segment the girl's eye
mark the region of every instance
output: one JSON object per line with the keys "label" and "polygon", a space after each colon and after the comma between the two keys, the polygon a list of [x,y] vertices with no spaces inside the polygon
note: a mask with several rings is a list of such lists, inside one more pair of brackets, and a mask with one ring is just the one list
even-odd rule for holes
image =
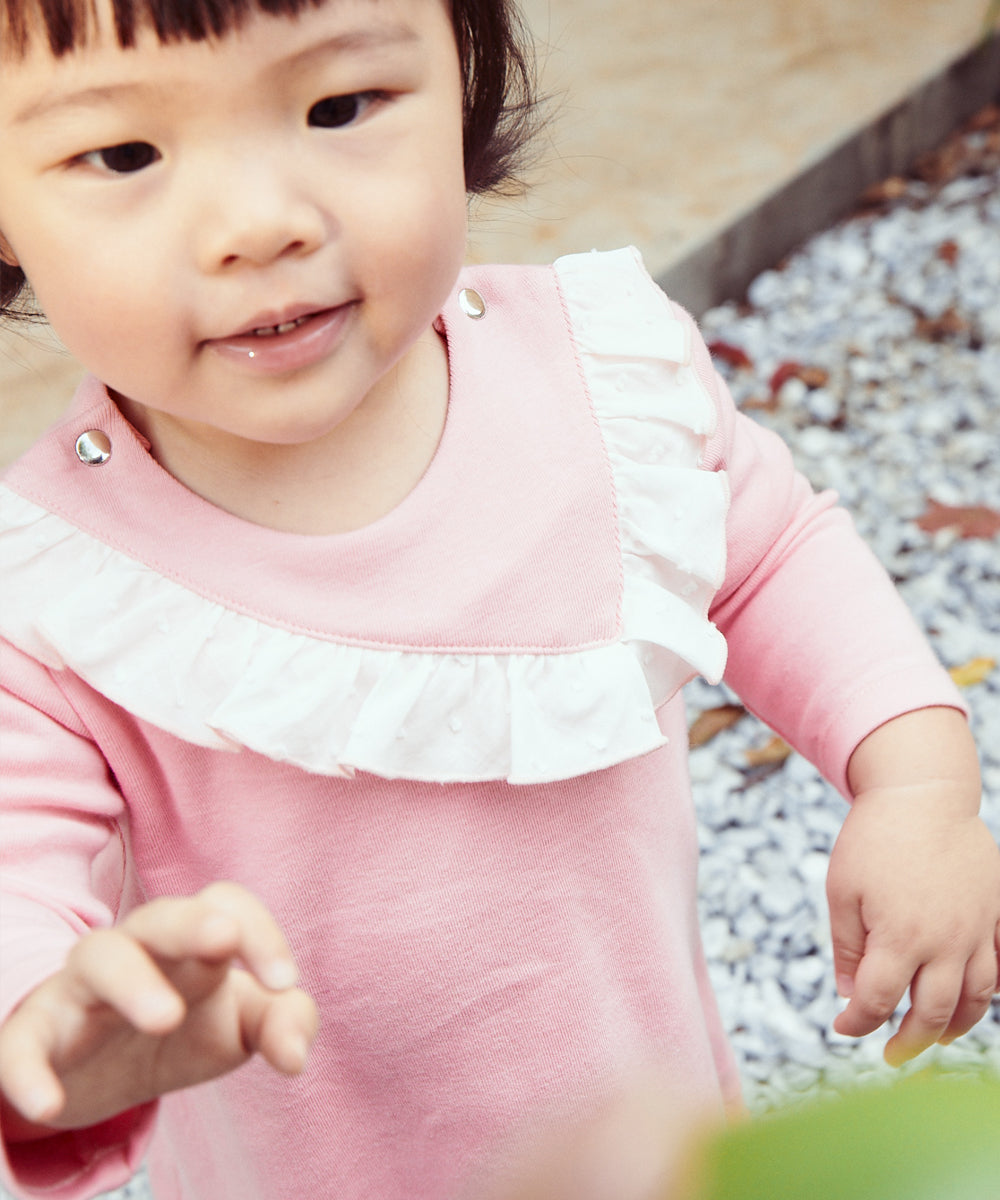
{"label": "girl's eye", "polygon": [[352,124],[360,118],[377,98],[377,94],[373,92],[361,92],[351,94],[327,97],[314,104],[310,109],[308,115],[308,123],[313,126],[323,128],[341,128]]}
{"label": "girl's eye", "polygon": [[138,141],[125,143],[96,150],[80,156],[80,161],[113,174],[127,174],[139,172],[160,159],[159,151],[148,143]]}

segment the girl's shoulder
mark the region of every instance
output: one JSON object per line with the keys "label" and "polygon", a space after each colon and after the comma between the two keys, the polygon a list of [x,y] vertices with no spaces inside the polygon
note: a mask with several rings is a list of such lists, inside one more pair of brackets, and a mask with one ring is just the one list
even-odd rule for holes
{"label": "girl's shoulder", "polygon": [[498,306],[502,311],[526,316],[551,304],[554,298],[561,305],[577,339],[590,345],[614,343],[615,352],[666,358],[677,363],[690,362],[702,343],[694,320],[678,305],[670,300],[649,273],[638,250],[632,246],[608,251],[593,251],[565,255],[546,265],[500,264],[466,266],[460,277],[457,294],[459,305],[472,319],[483,319]]}
{"label": "girl's shoulder", "polygon": [[[652,405],[643,415],[677,420],[697,436],[718,441],[726,436],[733,414],[730,397],[721,385],[696,321],[683,307],[669,298],[647,269],[639,251],[631,245],[620,249],[567,254],[546,265],[505,264],[467,267],[460,277],[454,305],[455,311],[493,328],[497,347],[508,337],[540,343],[553,337],[553,325],[547,318],[555,308],[563,317],[558,335],[567,334],[585,374],[593,378],[592,394],[606,401],[605,375],[617,371],[612,389],[628,393],[637,405]],[[600,360],[608,362],[606,372],[600,372]]]}

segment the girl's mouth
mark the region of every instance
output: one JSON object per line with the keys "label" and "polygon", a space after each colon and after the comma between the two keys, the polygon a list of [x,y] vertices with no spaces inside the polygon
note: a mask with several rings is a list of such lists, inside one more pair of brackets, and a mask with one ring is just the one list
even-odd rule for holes
{"label": "girl's mouth", "polygon": [[321,361],[335,349],[341,340],[355,306],[349,303],[335,307],[307,313],[273,324],[255,326],[243,332],[207,341],[203,345],[228,361],[237,364],[250,374],[278,375],[303,369]]}

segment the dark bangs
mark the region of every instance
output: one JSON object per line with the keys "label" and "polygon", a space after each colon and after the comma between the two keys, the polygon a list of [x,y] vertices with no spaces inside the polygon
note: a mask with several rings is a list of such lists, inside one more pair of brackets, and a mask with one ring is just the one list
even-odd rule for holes
{"label": "dark bangs", "polygon": [[[293,15],[307,7],[319,7],[325,0],[110,0],[117,40],[122,48],[134,47],[138,29],[150,27],[162,43],[186,40],[198,41],[223,35],[239,25],[252,11]],[[15,53],[24,54],[31,36],[43,31],[51,52],[56,58],[84,45],[93,32],[96,19],[92,0],[0,0],[3,11],[0,37]]]}

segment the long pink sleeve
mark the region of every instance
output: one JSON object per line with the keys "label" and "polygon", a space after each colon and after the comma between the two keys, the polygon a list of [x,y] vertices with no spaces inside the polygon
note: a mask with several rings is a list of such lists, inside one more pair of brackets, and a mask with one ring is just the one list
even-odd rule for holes
{"label": "long pink sleeve", "polygon": [[736,411],[699,335],[694,334],[694,368],[716,398],[721,423],[706,453],[705,467],[726,469],[733,492],[727,532],[727,573],[710,614],[727,638],[729,653],[725,679],[747,706],[809,760],[848,798],[847,767],[851,754],[863,738],[892,717],[927,706],[948,705],[966,711],[959,694],[940,665],[881,564],[857,534],[847,512],[837,506],[834,492],[815,494],[803,476],[794,470],[789,449],[778,437]]}
{"label": "long pink sleeve", "polygon": [[[45,668],[4,642],[0,644],[0,728],[2,732],[3,769],[0,780],[0,1021],[43,980],[60,968],[76,939],[88,930],[112,925],[122,896],[125,854],[122,799],[109,776],[107,763]],[[18,1183],[37,1188],[55,1199],[79,1195],[79,1177],[85,1177],[89,1188],[104,1190],[122,1184],[139,1166],[152,1131],[153,1107],[93,1128],[15,1147],[3,1146],[0,1176],[6,1187]]]}

